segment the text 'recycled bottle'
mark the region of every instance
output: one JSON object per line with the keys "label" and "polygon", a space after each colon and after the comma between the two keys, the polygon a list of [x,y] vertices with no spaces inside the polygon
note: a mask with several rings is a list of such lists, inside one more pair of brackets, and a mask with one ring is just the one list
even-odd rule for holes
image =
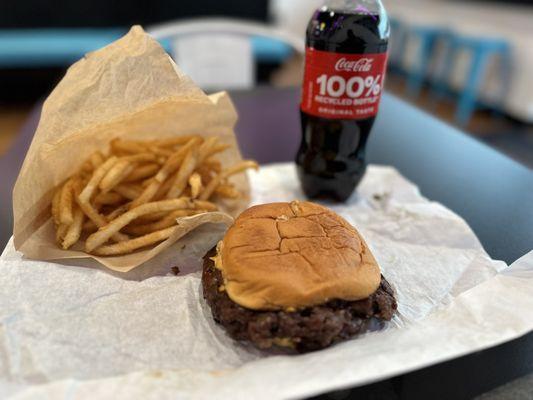
{"label": "text 'recycled bottle'", "polygon": [[304,192],[310,198],[324,197],[344,202],[352,193],[364,174],[366,168],[365,157],[365,146],[379,106],[386,71],[389,22],[380,0],[340,0],[328,2],[314,13],[307,27],[305,68],[300,109],[303,135],[296,160],[299,178]]}

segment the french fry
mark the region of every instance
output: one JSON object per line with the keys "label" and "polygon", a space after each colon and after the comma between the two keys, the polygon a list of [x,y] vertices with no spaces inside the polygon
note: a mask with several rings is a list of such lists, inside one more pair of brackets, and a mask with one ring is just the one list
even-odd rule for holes
{"label": "french fry", "polygon": [[110,169],[118,162],[118,158],[116,156],[112,156],[94,171],[92,176],[87,184],[78,197],[82,202],[88,204],[96,190],[101,181],[105,176]]}
{"label": "french fry", "polygon": [[214,211],[218,210],[218,209],[217,205],[209,201],[201,200],[194,200],[193,203],[193,207],[196,209],[204,209],[208,211]]}
{"label": "french fry", "polygon": [[200,193],[202,188],[202,180],[200,175],[196,172],[194,172],[194,173],[190,175],[188,182],[191,189],[191,198],[196,199]]}
{"label": "french fry", "polygon": [[[200,212],[208,212],[217,211],[218,207],[213,203],[209,201],[194,200],[191,204],[192,208],[188,209],[178,210],[176,211],[181,211],[184,213],[189,213],[192,215]],[[158,221],[164,218],[171,213],[166,211],[164,212],[157,212],[144,215],[131,222],[128,226],[137,225],[141,225]]]}
{"label": "french fry", "polygon": [[250,161],[245,161],[224,170],[216,155],[231,146],[220,142],[218,137],[203,137],[193,134],[185,136],[146,141],[115,139],[110,142],[110,154],[105,156],[99,151],[92,154],[71,177],[55,190],[51,204],[51,212],[56,232],[56,242],[64,249],[69,249],[80,240],[82,232],[88,233],[84,249],[91,254],[106,256],[125,254],[152,245],[168,238],[177,228],[177,218],[218,210],[218,206],[210,200],[214,195],[218,198],[237,198],[241,195],[232,184],[226,181],[229,177],[248,168],[257,168],[257,163]]}
{"label": "french fry", "polygon": [[128,211],[128,204],[126,204],[124,205],[119,207],[114,210],[110,213],[105,216],[106,220],[109,222],[110,222],[119,216],[127,211]]}
{"label": "french fry", "polygon": [[124,229],[126,233],[138,236],[143,235],[159,230],[175,225],[176,225],[176,218],[183,217],[193,215],[201,213],[202,210],[194,210],[189,209],[185,210],[177,210],[170,213],[160,220],[152,223],[140,225],[133,226],[129,226]]}
{"label": "french fry", "polygon": [[149,150],[155,155],[163,156],[165,157],[169,157],[174,152],[171,150],[166,148],[162,148],[155,145],[151,145],[150,147],[149,145]]}
{"label": "french fry", "polygon": [[200,141],[204,141],[200,135],[183,135],[181,136],[163,139],[159,139],[151,141],[149,143],[156,146],[163,147],[172,147],[185,144],[193,139]]}
{"label": "french fry", "polygon": [[128,211],[99,229],[99,230],[88,237],[86,241],[85,248],[88,253],[92,251],[106,242],[115,234],[132,221],[141,216],[147,214],[160,211],[172,211],[178,209],[190,208],[191,204],[191,200],[186,198],[166,200],[151,203],[143,204]]}
{"label": "french fry", "polygon": [[152,222],[157,221],[167,216],[170,213],[167,211],[163,212],[157,212],[144,215],[131,222],[128,226],[136,225],[140,225]]}
{"label": "french fry", "polygon": [[84,175],[86,174],[90,174],[94,169],[92,164],[90,160],[86,160],[82,165],[79,171],[79,173]]}
{"label": "french fry", "polygon": [[[161,184],[160,180],[156,176],[151,182],[144,190],[141,195],[134,199],[130,206],[132,208],[139,206],[148,202],[153,199],[159,188]],[[160,175],[161,178],[164,175]],[[161,171],[157,174],[161,173]],[[163,180],[167,178],[165,177]]]}
{"label": "french fry", "polygon": [[219,196],[223,198],[226,198],[235,199],[240,197],[240,192],[235,189],[232,185],[227,184],[223,184],[221,185],[220,185],[216,188],[214,193]]}
{"label": "french fry", "polygon": [[204,187],[213,179],[213,171],[207,167],[208,166],[201,164],[196,170],[196,171],[200,176],[202,180],[202,183]]}
{"label": "french fry", "polygon": [[151,201],[157,192],[159,188],[167,178],[179,168],[180,164],[187,153],[191,149],[198,143],[198,139],[193,138],[169,157],[161,169],[151,181],[151,183],[146,187],[141,195],[132,202],[130,207],[133,208]]}
{"label": "french fry", "polygon": [[122,140],[123,139],[115,139],[111,141],[111,149],[114,153],[118,154],[127,153],[141,153],[146,152],[146,147],[138,142]]}
{"label": "french fry", "polygon": [[199,197],[200,200],[205,200],[209,199],[215,190],[223,180],[237,173],[245,171],[247,169],[257,169],[258,165],[255,161],[249,160],[245,160],[223,171],[212,179],[202,192]]}
{"label": "french fry", "polygon": [[59,208],[59,202],[62,189],[63,188],[57,188],[53,197],[51,210],[54,223],[57,227],[60,223]]}
{"label": "french fry", "polygon": [[94,250],[94,254],[100,256],[109,256],[129,253],[141,248],[160,242],[167,239],[175,232],[178,227],[175,226],[158,231],[133,239],[112,245],[102,246]]}
{"label": "french fry", "polygon": [[[105,226],[108,222],[105,217],[100,214],[89,202],[85,202],[80,200],[80,196],[77,196],[77,201],[79,206],[83,211],[88,218],[99,228]],[[112,239],[118,242],[127,240],[130,238],[126,235],[118,232],[112,236]]]}
{"label": "french fry", "polygon": [[220,173],[222,170],[222,166],[220,162],[220,161],[209,158],[203,162],[203,165],[210,170],[215,171],[213,172]]}
{"label": "french fry", "polygon": [[183,161],[180,167],[176,173],[173,179],[169,190],[166,195],[166,199],[177,198],[181,195],[187,184],[188,178],[192,173],[195,169],[198,158],[198,151],[193,148],[188,152]]}
{"label": "french fry", "polygon": [[126,183],[135,181],[150,177],[151,177],[159,170],[160,166],[154,163],[149,164],[141,165],[134,169],[134,170],[122,181]]}
{"label": "french fry", "polygon": [[169,178],[160,186],[153,198],[154,201],[164,199],[166,195],[170,189],[173,182],[174,181],[170,178]]}
{"label": "french fry", "polygon": [[120,184],[113,188],[113,191],[119,194],[125,198],[129,200],[134,200],[141,195],[142,192],[136,187],[130,184]]}
{"label": "french fry", "polygon": [[101,165],[105,162],[105,160],[103,154],[99,151],[97,151],[91,155],[89,160],[92,166],[92,169],[95,170]]}
{"label": "french fry", "polygon": [[[177,210],[186,213],[191,213],[191,215],[200,211],[204,212],[213,211],[217,211],[218,207],[213,202],[207,201],[194,200],[191,204],[192,208],[189,209]],[[162,212],[157,212],[144,215],[138,218],[134,221],[128,226],[135,225],[140,225],[152,222],[157,221],[166,217],[170,213],[167,211]]]}
{"label": "french fry", "polygon": [[112,205],[120,203],[124,200],[124,196],[116,192],[101,192],[96,196],[94,200],[95,204],[100,205]]}
{"label": "french fry", "polygon": [[[202,212],[217,211],[218,207],[214,203],[207,201],[194,200],[191,204],[192,208],[188,209],[178,210],[176,211],[182,211],[185,213],[198,213],[199,210],[202,210]],[[135,224],[140,225],[152,222],[157,221],[166,217],[170,213],[167,211],[162,212],[157,212],[144,215],[138,218],[129,225]]]}
{"label": "french fry", "polygon": [[61,245],[66,233],[68,230],[69,226],[65,224],[61,224],[57,227],[56,232],[56,242],[60,245]]}
{"label": "french fry", "polygon": [[104,193],[108,192],[121,182],[122,180],[132,172],[135,166],[125,159],[122,159],[115,163],[115,164],[106,174],[99,184],[99,189],[103,191]]}
{"label": "french fry", "polygon": [[73,218],[73,209],[74,185],[75,181],[74,178],[70,178],[64,185],[61,191],[59,202],[59,219],[61,224],[68,225],[72,224]]}
{"label": "french fry", "polygon": [[82,210],[78,207],[76,207],[74,213],[73,220],[72,224],[68,227],[62,243],[62,246],[65,250],[69,248],[79,240],[82,231],[83,223],[85,216]]}
{"label": "french fry", "polygon": [[83,223],[82,230],[84,232],[92,233],[95,232],[98,228],[94,222],[92,220],[88,219]]}
{"label": "french fry", "polygon": [[206,139],[200,146],[199,151],[199,155],[198,157],[200,161],[200,163],[204,160],[208,158],[208,155],[212,148],[218,144],[218,138],[213,136]]}
{"label": "french fry", "polygon": [[131,163],[148,162],[156,161],[158,157],[154,154],[149,152],[143,152],[145,153],[140,153],[138,154],[121,157],[121,159],[125,160]]}
{"label": "french fry", "polygon": [[[154,178],[154,176],[151,177],[146,179],[142,181],[141,186],[142,188],[146,188],[147,187],[153,182]],[[158,171],[159,173],[159,169],[158,167]]]}
{"label": "french fry", "polygon": [[216,154],[224,151],[231,147],[229,144],[219,144],[212,146],[203,156],[203,157],[202,161]]}
{"label": "french fry", "polygon": [[[99,227],[105,226],[107,222],[106,218],[99,213],[90,202],[97,189],[97,187],[108,171],[118,162],[118,158],[116,156],[112,156],[96,169],[85,187],[77,197],[78,204],[88,218],[89,218]],[[129,239],[125,234],[118,233],[112,237],[117,241],[123,241]]]}

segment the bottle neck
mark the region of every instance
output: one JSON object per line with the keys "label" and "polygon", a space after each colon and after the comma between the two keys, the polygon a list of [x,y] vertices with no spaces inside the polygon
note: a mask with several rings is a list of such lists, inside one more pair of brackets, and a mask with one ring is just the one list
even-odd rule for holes
{"label": "bottle neck", "polygon": [[357,13],[362,14],[367,13],[376,15],[380,15],[385,12],[382,4],[380,0],[327,0],[324,4],[328,9],[350,13]]}

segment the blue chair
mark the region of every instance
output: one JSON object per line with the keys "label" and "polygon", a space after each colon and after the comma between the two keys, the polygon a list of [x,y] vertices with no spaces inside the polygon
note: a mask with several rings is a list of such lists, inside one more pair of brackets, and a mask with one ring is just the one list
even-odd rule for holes
{"label": "blue chair", "polygon": [[450,75],[453,70],[453,65],[456,60],[459,53],[465,50],[472,54],[471,64],[465,81],[465,85],[460,92],[455,117],[456,122],[460,125],[466,125],[469,121],[478,103],[478,96],[480,87],[484,79],[488,63],[493,56],[500,55],[504,61],[504,68],[502,76],[502,89],[504,89],[507,81],[507,75],[509,71],[509,66],[507,63],[510,53],[510,48],[508,44],[505,40],[496,38],[482,38],[467,36],[455,33],[449,33],[446,37],[446,52],[441,65],[435,77],[433,85],[434,99],[438,100],[451,91],[449,88]]}
{"label": "blue chair", "polygon": [[436,43],[443,37],[445,37],[448,33],[447,29],[433,26],[409,26],[407,33],[407,38],[416,37],[419,41],[418,53],[415,62],[414,68],[408,71],[407,85],[409,94],[414,97],[418,96],[427,77],[429,66],[434,53]]}
{"label": "blue chair", "polygon": [[404,72],[402,64],[403,55],[405,54],[405,50],[407,38],[407,26],[400,20],[393,17],[389,17],[390,28],[390,32],[389,55],[388,62],[389,68],[396,70],[398,72]]}
{"label": "blue chair", "polygon": [[[197,83],[203,90],[238,89],[252,88],[255,84],[255,78],[253,72],[253,63],[261,57],[269,62],[286,60],[294,53],[304,54],[305,47],[304,38],[265,24],[226,18],[198,18],[185,21],[178,20],[147,27],[147,32],[162,43],[169,44],[167,50],[177,62],[183,71]],[[213,52],[218,62],[213,63]],[[253,53],[247,53],[250,45]]]}
{"label": "blue chair", "polygon": [[[0,68],[20,68],[60,67],[67,66],[80,59],[87,53],[107,45],[127,33],[127,29],[123,28],[45,28],[41,29],[0,29]],[[256,61],[263,62],[282,62],[292,55],[292,47],[282,41],[263,36],[254,36],[251,40],[253,54]],[[161,41],[167,51],[171,51],[171,43],[167,41]]]}

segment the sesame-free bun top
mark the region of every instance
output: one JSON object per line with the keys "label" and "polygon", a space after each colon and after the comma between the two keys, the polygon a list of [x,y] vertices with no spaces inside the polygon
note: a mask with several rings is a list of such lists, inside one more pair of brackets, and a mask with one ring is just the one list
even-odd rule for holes
{"label": "sesame-free bun top", "polygon": [[224,288],[232,300],[243,307],[260,310],[296,309],[321,304],[333,299],[357,300],[366,298],[377,290],[381,279],[380,269],[366,244],[355,228],[332,210],[314,203],[294,201],[290,203],[272,203],[252,207],[242,213],[235,221],[219,244],[215,264],[221,271],[224,279]]}

